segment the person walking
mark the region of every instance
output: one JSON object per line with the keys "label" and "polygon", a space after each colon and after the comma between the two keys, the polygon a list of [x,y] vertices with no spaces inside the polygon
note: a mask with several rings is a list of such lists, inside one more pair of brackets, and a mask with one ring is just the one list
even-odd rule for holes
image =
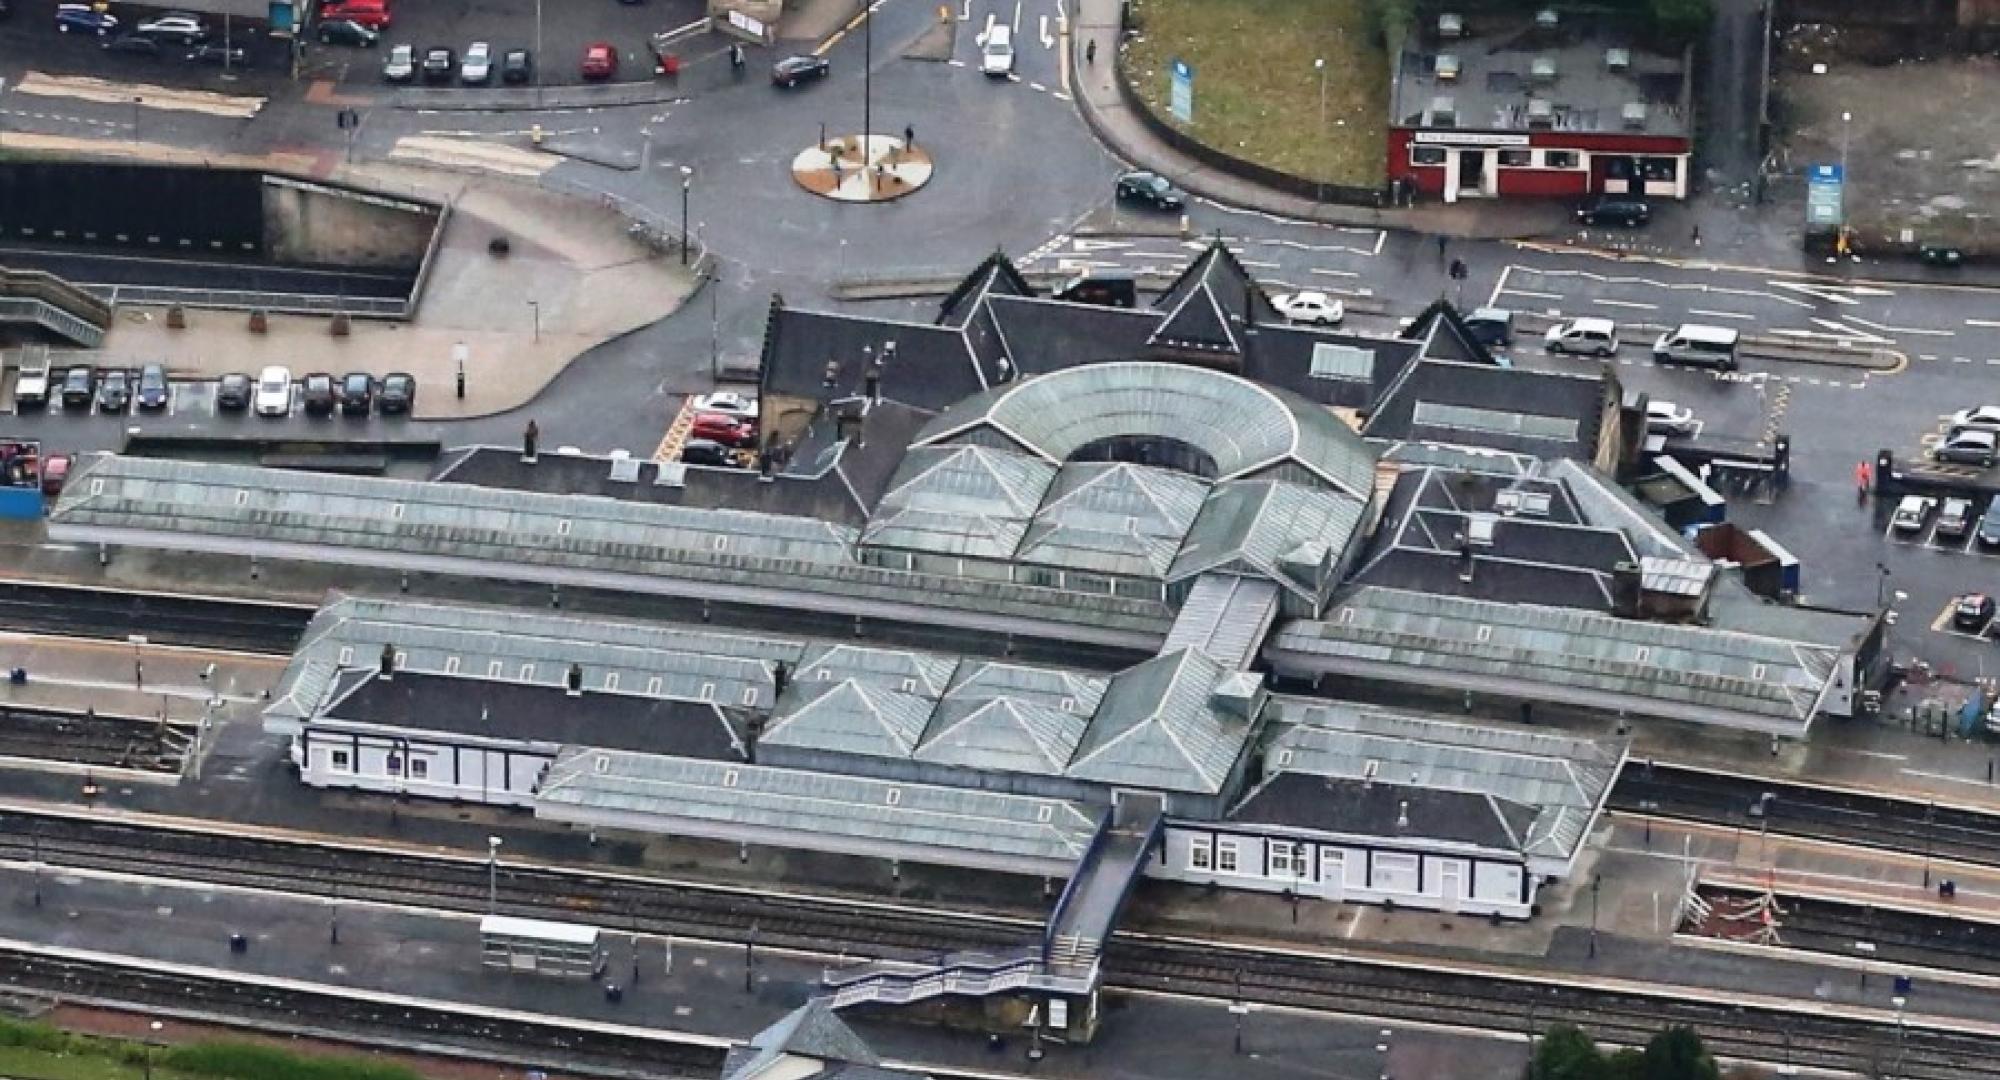
{"label": "person walking", "polygon": [[906,125],[904,133],[904,147],[906,152],[915,149],[915,141],[913,125]]}
{"label": "person walking", "polygon": [[1872,476],[1872,468],[1866,460],[1857,463],[1855,470],[1855,477],[1857,485],[1857,503],[1865,502],[1871,486]]}
{"label": "person walking", "polygon": [[1094,37],[1087,41],[1085,52],[1087,65],[1094,66],[1094,61],[1097,48],[1097,43]]}
{"label": "person walking", "polygon": [[1436,239],[1439,261],[1440,265],[1444,265],[1445,261],[1448,241],[1446,236],[1440,235]]}

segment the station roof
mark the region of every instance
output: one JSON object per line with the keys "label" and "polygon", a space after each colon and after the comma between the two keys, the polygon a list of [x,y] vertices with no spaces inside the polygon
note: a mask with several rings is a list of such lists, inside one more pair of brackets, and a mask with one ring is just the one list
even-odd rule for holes
{"label": "station roof", "polygon": [[1197,649],[1186,649],[1154,658],[1114,675],[1076,753],[1067,775],[1110,785],[1220,793],[1244,749],[1253,728],[1250,718],[1233,716],[1217,707],[1216,695],[1233,672]]}
{"label": "station roof", "polygon": [[610,751],[571,749],[560,753],[536,799],[538,818],[757,842],[786,842],[817,850],[1061,873],[1072,867],[1089,843],[1098,822],[1083,807],[1066,801],[963,788],[852,777],[828,773]]}
{"label": "station roof", "polygon": [[1535,814],[1532,808],[1472,792],[1364,782],[1333,775],[1286,771],[1267,776],[1240,801],[1229,816],[1232,821],[1367,838],[1420,839],[1468,845],[1496,852],[1517,852]]}
{"label": "station roof", "polygon": [[[1504,848],[1534,857],[1568,860],[1580,849],[1625,756],[1626,745],[1513,728],[1467,724],[1419,713],[1358,703],[1277,699],[1278,730],[1264,753],[1266,775],[1302,774],[1395,791],[1428,814],[1438,809],[1437,796],[1452,796],[1471,818],[1508,830]],[[1390,836],[1399,835],[1393,813],[1386,821],[1378,814],[1384,806],[1354,797],[1350,791],[1345,797],[1353,820],[1327,819],[1325,827]],[[1479,842],[1493,846],[1490,834]]]}
{"label": "station roof", "polygon": [[1190,475],[1164,468],[1126,463],[1071,462],[1059,470],[1029,525],[1016,556],[1016,561],[1136,578],[1164,579],[1208,492],[1208,484]]}
{"label": "station roof", "polygon": [[1322,576],[1355,539],[1369,499],[1280,481],[1252,480],[1218,484],[1204,505],[1166,576],[1169,581],[1180,581],[1220,569],[1254,573],[1277,582],[1317,603]]}
{"label": "station roof", "polygon": [[1589,460],[1595,458],[1607,403],[1616,399],[1616,383],[1601,373],[1560,372],[1424,357],[1410,363],[1376,402],[1362,431],[1367,438],[1402,441],[1455,443],[1547,458],[1568,457]]}
{"label": "station roof", "polygon": [[1030,519],[1057,470],[1055,466],[1039,458],[974,446],[920,446],[910,449],[862,535],[862,543],[998,560],[1010,559],[1026,533]]}
{"label": "station roof", "polygon": [[877,1054],[834,1012],[831,1001],[824,997],[813,998],[750,1039],[747,1045],[730,1049],[721,1071],[721,1080],[882,1080],[912,1080],[911,1075],[883,1068]]}

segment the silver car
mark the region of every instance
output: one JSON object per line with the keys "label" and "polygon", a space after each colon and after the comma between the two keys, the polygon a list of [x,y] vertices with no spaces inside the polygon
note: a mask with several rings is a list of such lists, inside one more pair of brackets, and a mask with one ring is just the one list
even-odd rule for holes
{"label": "silver car", "polygon": [[416,65],[414,46],[407,44],[400,44],[392,47],[384,63],[383,74],[385,80],[394,83],[408,83],[414,78]]}
{"label": "silver car", "polygon": [[461,63],[460,74],[461,82],[467,84],[483,84],[489,81],[492,71],[492,54],[490,44],[485,42],[474,42],[468,48]]}

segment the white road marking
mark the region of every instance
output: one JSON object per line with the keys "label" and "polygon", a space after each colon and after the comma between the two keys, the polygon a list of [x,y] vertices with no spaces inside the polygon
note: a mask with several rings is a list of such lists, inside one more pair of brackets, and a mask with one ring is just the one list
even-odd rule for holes
{"label": "white road marking", "polygon": [[948,65],[956,67],[965,67],[966,63],[963,61],[955,58],[948,61]]}
{"label": "white road marking", "polygon": [[1854,297],[1859,296],[1882,297],[1895,295],[1892,291],[1863,285],[1844,286],[1840,285],[1767,280],[1766,284],[1774,288],[1792,290],[1830,302],[1851,305],[1860,303]]}
{"label": "white road marking", "polygon": [[1590,302],[1602,305],[1643,310],[1657,310],[1657,305],[1635,302],[1604,298],[1593,298]]}
{"label": "white road marking", "polygon": [[1843,322],[1816,317],[1809,320],[1849,339],[1885,344],[1889,343],[1889,339],[1857,329]]}
{"label": "white road marking", "polygon": [[1074,250],[1081,252],[1101,250],[1116,250],[1127,249],[1137,246],[1132,242],[1125,241],[1105,240],[1079,237],[1074,239],[1073,246]]}
{"label": "white road marking", "polygon": [[1855,316],[1848,316],[1847,321],[1886,333],[1890,333],[1945,337],[1955,336],[1955,331],[1923,328],[1890,326],[1874,322]]}
{"label": "white road marking", "polygon": [[962,22],[969,21],[970,17],[970,0],[963,0],[958,18],[958,21]]}
{"label": "white road marking", "polygon": [[1256,269],[1277,269],[1280,264],[1271,262],[1246,260],[1238,259],[1243,266]]}
{"label": "white road marking", "polygon": [[1052,92],[1052,96],[1060,100],[1067,101],[1073,100],[1070,94],[1060,91]]}
{"label": "white road marking", "polygon": [[506,175],[531,178],[539,176],[559,163],[560,158],[514,147],[471,140],[419,136],[408,136],[398,139],[388,156],[392,159],[417,160],[445,166],[476,169]]}
{"label": "white road marking", "polygon": [[1700,315],[1717,318],[1733,319],[1749,321],[1755,321],[1757,316],[1751,314],[1704,309],[1689,308],[1690,314]]}
{"label": "white road marking", "polygon": [[1386,240],[1386,230],[1377,230],[1376,235],[1376,240],[1374,245],[1372,254],[1379,256],[1382,248]]}
{"label": "white road marking", "polygon": [[1503,290],[1513,295],[1522,296],[1536,299],[1559,300],[1564,298],[1562,294],[1534,291],[1515,288],[1507,288]]}
{"label": "white road marking", "polygon": [[983,30],[975,38],[975,43],[983,47],[990,36],[997,19],[997,14],[989,10]]}
{"label": "white road marking", "polygon": [[1011,26],[1014,36],[1018,37],[1020,29],[1023,0],[1016,0],[1016,4]]}
{"label": "white road marking", "polygon": [[1049,31],[1047,15],[1038,16],[1039,38],[1044,48],[1052,48],[1055,43]]}
{"label": "white road marking", "polygon": [[1029,82],[1028,85],[1034,90],[1046,93],[1048,88],[1038,82]]}
{"label": "white road marking", "polygon": [[1972,358],[1963,356],[1954,356],[1952,359],[1954,363],[1970,364],[1972,362]]}
{"label": "white road marking", "polygon": [[1919,354],[1919,359],[1929,361],[1938,359],[1938,354]]}
{"label": "white road marking", "polygon": [[1965,320],[1965,324],[1969,326],[1992,328],[2000,328],[2000,321],[1985,320],[1969,318]]}
{"label": "white road marking", "polygon": [[1312,274],[1352,278],[1360,277],[1358,272],[1337,269],[1323,268],[1311,268],[1307,271]]}
{"label": "white road marking", "polygon": [[256,116],[267,100],[263,97],[228,95],[204,91],[183,90],[148,84],[124,83],[79,76],[55,76],[30,71],[14,88],[19,93],[48,97],[64,97],[103,104],[128,105],[168,111],[180,111],[243,119]]}

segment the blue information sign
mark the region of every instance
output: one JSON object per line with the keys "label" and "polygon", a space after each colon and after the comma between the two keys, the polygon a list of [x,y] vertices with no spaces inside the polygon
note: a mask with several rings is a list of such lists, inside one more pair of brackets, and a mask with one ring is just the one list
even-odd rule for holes
{"label": "blue information sign", "polygon": [[1176,57],[1172,62],[1170,104],[1170,110],[1175,118],[1184,124],[1192,123],[1194,68],[1182,60]]}
{"label": "blue information sign", "polygon": [[1807,225],[1811,226],[1836,227],[1844,225],[1844,167],[1838,164],[1828,165],[1811,165],[1808,175]]}

